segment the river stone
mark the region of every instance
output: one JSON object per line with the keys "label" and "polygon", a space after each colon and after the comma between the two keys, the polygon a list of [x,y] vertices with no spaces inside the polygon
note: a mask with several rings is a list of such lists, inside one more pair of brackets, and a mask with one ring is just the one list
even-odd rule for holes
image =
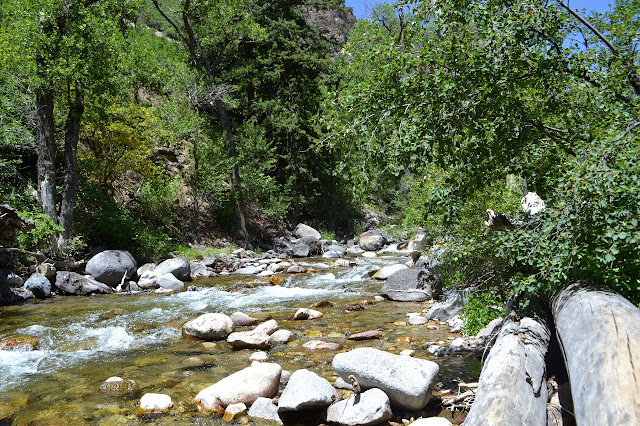
{"label": "river stone", "polygon": [[169,273],[173,274],[176,278],[182,281],[191,281],[191,269],[190,264],[188,260],[182,257],[168,259],[160,263],[154,270],[155,274],[162,275]]}
{"label": "river stone", "polygon": [[301,238],[310,237],[319,240],[321,239],[321,233],[315,229],[305,224],[299,223],[294,230],[293,233],[296,237]]}
{"label": "river stone", "polygon": [[44,275],[37,273],[33,273],[27,280],[24,285],[24,287],[32,292],[36,297],[41,298],[51,297],[51,282]]}
{"label": "river stone", "polygon": [[311,340],[306,342],[302,345],[304,349],[311,351],[329,351],[336,350],[340,348],[340,344],[339,343],[320,340]]}
{"label": "river stone", "polygon": [[132,393],[138,390],[137,384],[132,380],[125,380],[116,376],[114,376],[109,378],[102,383],[99,388],[100,391],[115,394],[126,395],[124,394]]}
{"label": "river stone", "polygon": [[409,324],[412,325],[423,325],[427,323],[428,321],[426,318],[420,315],[409,316]]}
{"label": "river stone", "polygon": [[378,339],[382,337],[382,332],[378,330],[367,330],[369,331],[365,331],[357,333],[351,334],[348,338],[348,340],[354,340],[358,341],[363,340],[367,340]]}
{"label": "river stone", "polygon": [[467,293],[465,290],[459,291],[452,290],[447,293],[445,301],[434,306],[426,313],[426,318],[431,319],[435,319],[441,321],[446,321],[455,316],[461,313],[467,302]]}
{"label": "river stone", "polygon": [[223,417],[223,421],[229,422],[235,419],[246,412],[247,408],[246,404],[242,403],[229,404],[224,411]]}
{"label": "river stone", "polygon": [[258,397],[255,401],[251,406],[248,412],[248,416],[252,418],[259,419],[262,421],[272,422],[275,424],[282,425],[283,423],[278,414],[278,407],[274,404],[272,399],[263,397]]}
{"label": "river stone", "polygon": [[96,280],[112,287],[115,287],[121,283],[124,277],[131,278],[135,274],[137,266],[134,257],[128,251],[120,250],[105,250],[92,257],[86,264],[85,271]]}
{"label": "river stone", "polygon": [[385,282],[380,292],[384,296],[395,301],[419,302],[431,299],[431,288],[426,284],[422,278],[423,273],[414,269],[409,269],[403,268],[391,274]]}
{"label": "river stone", "polygon": [[385,280],[389,278],[392,274],[400,270],[409,269],[409,266],[405,264],[395,264],[389,265],[384,267],[380,269],[371,276],[371,278],[381,280]]}
{"label": "river stone", "polygon": [[283,330],[278,330],[271,334],[269,338],[269,343],[274,345],[279,344],[283,344],[288,342],[292,339],[293,335],[292,331],[281,329]]}
{"label": "river stone", "polygon": [[235,312],[229,315],[234,327],[240,327],[254,325],[258,323],[258,319],[252,317],[242,312]]}
{"label": "river stone", "polygon": [[333,266],[338,267],[348,267],[352,266],[352,264],[349,260],[345,259],[337,259],[333,264]]}
{"label": "river stone", "polygon": [[182,328],[182,332],[183,336],[191,336],[199,339],[211,341],[226,339],[233,330],[233,323],[230,317],[221,313],[207,313],[185,323]]}
{"label": "river stone", "polygon": [[2,269],[0,272],[0,285],[5,285],[11,287],[17,287],[23,285],[24,282],[23,279],[10,269]]}
{"label": "river stone", "polygon": [[253,275],[254,275],[259,273],[263,271],[263,268],[259,266],[249,265],[237,269],[234,273],[236,274]]}
{"label": "river stone", "polygon": [[23,352],[29,352],[37,349],[39,345],[38,339],[34,337],[30,336],[19,336],[0,340],[0,350],[6,351]]}
{"label": "river stone", "polygon": [[270,320],[262,323],[252,330],[243,332],[235,332],[228,335],[227,342],[235,349],[269,349],[272,343],[269,336],[274,333],[278,328],[277,320]]}
{"label": "river stone", "polygon": [[271,363],[255,363],[251,366],[230,375],[224,378],[213,385],[202,390],[193,400],[200,404],[205,410],[212,411],[221,411],[229,405],[241,402],[247,404],[251,404],[260,397],[273,398],[277,393],[282,369],[279,364]]}
{"label": "river stone", "polygon": [[62,293],[72,295],[87,295],[97,293],[111,293],[112,291],[111,287],[101,282],[99,282],[93,279],[73,272],[63,271],[59,271],[56,275],[55,287]]}
{"label": "river stone", "polygon": [[47,278],[51,280],[53,280],[55,276],[56,272],[56,269],[54,265],[46,262],[41,264],[36,267],[36,272],[43,275]]}
{"label": "river stone", "polygon": [[375,230],[370,230],[365,232],[360,235],[359,243],[360,247],[366,251],[375,251],[379,250],[385,246],[389,241],[388,237],[387,237],[380,232]]}
{"label": "river stone", "polygon": [[349,254],[356,255],[360,255],[366,252],[364,250],[358,246],[354,246],[346,249],[346,252]]}
{"label": "river stone", "polygon": [[307,308],[299,308],[295,314],[294,315],[293,319],[296,320],[308,320],[319,319],[323,317],[323,314],[319,311]]}
{"label": "river stone", "polygon": [[291,249],[292,253],[294,257],[307,257],[310,255],[311,249],[307,244],[301,243],[296,243]]}
{"label": "river stone", "polygon": [[345,400],[340,401],[330,406],[327,411],[327,422],[341,425],[352,426],[374,425],[385,421],[391,418],[392,414],[389,397],[381,390],[377,388],[373,388]]}
{"label": "river stone", "polygon": [[454,426],[450,421],[443,417],[430,417],[428,418],[421,418],[416,420],[416,421],[410,424],[413,426]]}
{"label": "river stone", "polygon": [[140,403],[140,409],[145,412],[149,412],[156,413],[165,411],[172,407],[173,403],[169,395],[163,394],[151,393],[147,393],[142,396]]}
{"label": "river stone", "polygon": [[302,273],[306,273],[307,272],[306,268],[303,267],[299,265],[292,265],[287,269],[287,273],[292,274]]}
{"label": "river stone", "polygon": [[315,409],[328,406],[337,399],[337,392],[329,382],[315,373],[305,369],[301,369],[293,372],[279,400],[278,409],[279,412],[292,411],[298,411],[308,409]]}
{"label": "river stone", "polygon": [[136,273],[138,277],[140,277],[147,271],[152,271],[157,267],[157,263],[146,263],[139,267],[138,266]]}
{"label": "river stone", "polygon": [[310,249],[310,255],[318,255],[322,253],[322,247],[321,242],[320,240],[313,237],[302,237],[297,240],[297,243],[307,245]]}
{"label": "river stone", "polygon": [[158,288],[168,290],[175,292],[180,292],[184,291],[185,287],[183,282],[176,277],[171,273],[168,273],[160,275],[156,278],[156,283]]}
{"label": "river stone", "polygon": [[422,359],[403,356],[393,354],[373,348],[358,348],[351,351],[340,353],[334,356],[332,363],[335,372],[344,380],[348,380],[348,375],[354,375],[362,389],[379,388],[385,392],[393,403],[410,410],[420,410],[429,402],[434,384],[440,367],[434,362]]}
{"label": "river stone", "polygon": [[341,258],[342,256],[341,254],[335,251],[331,250],[324,252],[322,256],[324,258],[334,259]]}

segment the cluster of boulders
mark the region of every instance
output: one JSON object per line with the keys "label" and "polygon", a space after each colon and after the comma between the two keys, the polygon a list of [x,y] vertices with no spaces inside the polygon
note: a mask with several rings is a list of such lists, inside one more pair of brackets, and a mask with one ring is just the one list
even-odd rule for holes
{"label": "cluster of boulders", "polygon": [[[395,409],[403,411],[418,411],[424,408],[430,400],[440,367],[435,362],[391,353],[369,347],[363,347],[334,355],[332,363],[335,374],[334,383],[305,368],[288,373],[278,363],[253,361],[251,365],[224,378],[199,392],[192,400],[204,411],[222,414],[224,420],[231,421],[244,414],[255,421],[280,424],[311,415],[320,421],[333,424],[354,426],[379,424],[390,419]],[[146,413],[167,411],[174,405],[169,394],[147,393],[140,399],[139,410]],[[101,390],[114,393],[125,393],[135,389],[135,383],[113,376],[102,383]],[[439,417],[434,423],[424,421],[415,424],[452,424]]]}

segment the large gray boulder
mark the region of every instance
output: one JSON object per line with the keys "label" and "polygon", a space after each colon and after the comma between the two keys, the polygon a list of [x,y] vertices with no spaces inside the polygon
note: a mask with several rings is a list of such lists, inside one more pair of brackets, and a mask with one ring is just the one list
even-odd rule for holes
{"label": "large gray boulder", "polygon": [[301,369],[292,373],[287,385],[284,390],[279,400],[278,409],[279,412],[292,411],[297,411],[309,409],[316,409],[328,406],[337,400],[337,391],[327,380],[319,376],[315,373],[305,369]]}
{"label": "large gray boulder", "polygon": [[71,295],[86,295],[98,293],[111,293],[112,291],[111,287],[103,283],[73,272],[63,271],[58,271],[56,275],[55,288],[57,288],[60,293]]}
{"label": "large gray boulder", "polygon": [[36,297],[41,298],[46,298],[51,296],[51,283],[44,275],[37,273],[33,273],[27,280],[24,285],[26,289],[31,291]]}
{"label": "large gray boulder", "polygon": [[176,278],[182,281],[191,281],[191,267],[189,262],[187,259],[180,257],[168,259],[160,263],[154,270],[155,274],[161,275],[169,273],[173,274]]}
{"label": "large gray boulder", "polygon": [[221,411],[231,404],[240,403],[251,404],[261,397],[268,398],[272,398],[277,394],[282,370],[280,365],[273,363],[264,363],[256,362],[251,366],[230,375],[224,378],[213,385],[204,389],[195,396],[194,401],[202,406],[206,411]]}
{"label": "large gray boulder", "polygon": [[182,334],[204,340],[221,340],[226,339],[233,330],[233,323],[230,317],[221,313],[207,313],[185,323],[182,328]]}
{"label": "large gray boulder", "polygon": [[445,295],[445,301],[431,307],[425,316],[429,319],[433,319],[441,321],[447,321],[455,316],[460,314],[467,303],[467,290],[450,290]]}
{"label": "large gray boulder", "polygon": [[120,250],[106,250],[97,254],[90,259],[84,270],[96,280],[112,287],[116,287],[123,281],[123,277],[127,279],[131,278],[136,273],[137,265],[135,259],[128,251]]}
{"label": "large gray boulder", "polygon": [[353,375],[363,390],[374,388],[380,388],[387,394],[392,403],[410,410],[420,410],[429,402],[439,369],[438,364],[427,360],[393,354],[373,348],[358,348],[351,351],[337,354],[333,359],[332,364],[335,371],[343,380],[349,381],[349,376]]}
{"label": "large gray boulder", "polygon": [[307,225],[301,223],[296,226],[293,232],[295,236],[299,238],[310,237],[319,240],[321,239],[321,233],[313,228]]}
{"label": "large gray boulder", "polygon": [[311,250],[309,246],[303,243],[295,243],[297,244],[293,245],[291,249],[293,257],[308,257],[310,254]]}
{"label": "large gray boulder", "polygon": [[374,425],[385,421],[391,418],[392,414],[389,397],[381,390],[377,388],[372,388],[360,394],[351,397],[351,398],[337,402],[329,407],[327,411],[327,422],[334,424],[349,426],[355,426]]}
{"label": "large gray boulder", "polygon": [[407,301],[418,302],[431,299],[431,289],[423,278],[424,273],[413,269],[402,269],[391,274],[384,284],[380,292],[382,296],[384,296],[391,300],[398,301]]}

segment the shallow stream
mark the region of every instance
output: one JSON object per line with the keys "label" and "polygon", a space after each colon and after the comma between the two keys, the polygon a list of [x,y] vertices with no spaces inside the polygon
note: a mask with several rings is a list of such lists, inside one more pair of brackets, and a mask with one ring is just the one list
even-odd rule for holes
{"label": "shallow stream", "polygon": [[[141,424],[202,425],[225,424],[219,416],[200,412],[191,400],[200,390],[249,365],[253,350],[233,351],[225,341],[214,343],[182,338],[181,327],[187,321],[207,312],[231,313],[241,311],[261,320],[276,319],[280,328],[292,331],[296,339],[269,350],[269,361],[279,363],[286,370],[309,369],[333,382],[336,378],[330,364],[335,353],[369,345],[395,354],[407,349],[415,350],[413,356],[433,360],[440,365],[439,379],[443,387],[455,388],[454,380],[477,381],[481,364],[472,357],[435,358],[426,350],[427,342],[447,341],[460,335],[450,334],[448,325],[440,325],[438,330],[408,324],[407,312],[420,312],[426,305],[422,303],[386,301],[371,303],[383,284],[362,276],[385,265],[407,261],[406,252],[389,252],[378,258],[352,258],[356,266],[349,268],[318,269],[316,274],[284,275],[282,286],[269,286],[266,278],[232,275],[199,280],[188,283],[204,289],[169,295],[148,293],[100,295],[91,297],[58,297],[34,303],[0,308],[0,340],[20,336],[34,336],[39,342],[38,350],[28,352],[0,351],[0,425],[118,425]],[[138,415],[137,408],[140,396],[148,392],[169,394],[175,404],[168,414],[149,416]],[[125,396],[108,394],[99,390],[100,385],[112,375],[135,381],[140,390]],[[320,320],[296,321],[290,319],[299,307],[311,307],[320,301],[329,301],[333,306],[318,308],[325,316]],[[338,351],[310,352],[301,347],[304,342],[317,339],[337,342],[342,346]],[[382,339],[356,342],[345,338],[351,333],[374,329],[382,331]],[[429,408],[436,416],[441,409],[430,402]],[[254,424],[246,415],[239,423]],[[312,259],[308,261],[320,263],[328,259]],[[363,309],[353,309],[358,303]]]}

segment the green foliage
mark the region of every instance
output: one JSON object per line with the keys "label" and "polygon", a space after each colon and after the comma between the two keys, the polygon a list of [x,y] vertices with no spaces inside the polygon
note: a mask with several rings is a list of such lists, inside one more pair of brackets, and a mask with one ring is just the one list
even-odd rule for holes
{"label": "green foliage", "polygon": [[492,320],[499,317],[504,317],[505,313],[505,299],[503,295],[494,290],[486,290],[482,291],[473,291],[468,296],[468,303],[463,310],[463,320],[464,324],[463,329],[464,333],[468,335],[475,335]]}
{"label": "green foliage", "polygon": [[43,252],[47,252],[51,247],[51,243],[52,239],[58,236],[63,229],[58,225],[47,215],[40,213],[34,213],[26,211],[20,213],[23,218],[35,221],[34,222],[36,228],[18,231],[19,247],[28,251]]}
{"label": "green foliage", "polygon": [[154,179],[143,184],[140,188],[140,197],[138,205],[141,218],[146,222],[171,227],[177,222],[178,218],[176,212],[178,194],[182,186],[182,183],[179,176],[171,177],[161,174]]}

